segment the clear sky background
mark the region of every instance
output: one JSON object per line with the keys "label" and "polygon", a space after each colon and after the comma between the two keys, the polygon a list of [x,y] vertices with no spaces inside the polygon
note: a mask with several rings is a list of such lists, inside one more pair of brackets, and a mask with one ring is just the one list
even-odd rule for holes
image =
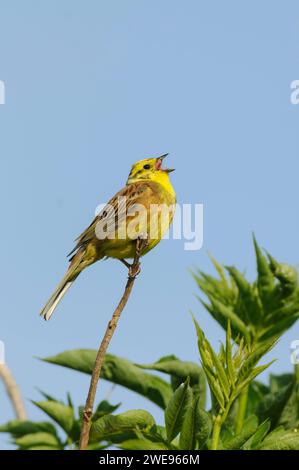
{"label": "clear sky background", "polygon": [[[120,263],[111,260],[95,264],[79,278],[48,324],[39,318],[38,313],[66,268],[66,254],[73,248],[73,239],[90,223],[97,205],[106,201],[124,185],[132,163],[138,159],[170,152],[168,165],[177,168],[171,177],[180,203],[204,203],[204,246],[200,252],[186,252],[181,241],[164,241],[142,261],[142,270],[109,351],[137,362],[151,362],[164,355],[173,353],[186,360],[198,360],[195,335],[188,309],[193,310],[214,347],[224,334],[195,299],[196,287],[187,269],[194,266],[213,273],[207,252],[211,252],[219,261],[246,269],[251,280],[256,272],[250,232],[255,231],[258,241],[279,260],[299,265],[298,238],[298,129],[299,107],[290,103],[290,83],[298,77],[299,9],[296,1],[240,1],[156,0],[65,1],[0,0],[0,78],[6,84],[6,105],[0,106],[1,204],[1,304],[0,337],[6,344],[6,359],[22,389],[30,419],[44,419],[43,415],[28,400],[40,398],[37,387],[63,399],[69,390],[78,405],[85,401],[89,380],[88,376],[40,362],[34,356],[45,357],[71,348],[96,348],[125,284],[126,271]],[[162,411],[137,395],[118,387],[113,391],[111,402],[123,402],[122,410],[144,407],[161,423]],[[273,372],[290,371],[290,342],[299,337],[297,325],[281,339],[273,354],[279,359],[272,367]],[[12,409],[0,384],[0,422],[13,418]],[[102,382],[97,399],[104,398],[112,385]],[[8,446],[8,435],[1,435],[1,448]]]}

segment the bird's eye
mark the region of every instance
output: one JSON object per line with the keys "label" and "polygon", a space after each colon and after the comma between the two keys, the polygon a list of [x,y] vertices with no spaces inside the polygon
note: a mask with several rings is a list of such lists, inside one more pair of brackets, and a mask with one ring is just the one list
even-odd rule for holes
{"label": "bird's eye", "polygon": [[147,170],[150,169],[150,165],[149,164],[145,164],[143,168]]}

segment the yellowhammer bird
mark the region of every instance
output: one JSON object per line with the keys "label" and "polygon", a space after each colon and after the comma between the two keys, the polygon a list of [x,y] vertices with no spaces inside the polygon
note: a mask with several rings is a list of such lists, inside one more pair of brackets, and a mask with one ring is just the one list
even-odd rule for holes
{"label": "yellowhammer bird", "polygon": [[141,238],[147,238],[147,243],[142,252],[142,256],[156,246],[163,237],[172,222],[176,200],[175,192],[169,180],[169,173],[174,169],[162,169],[162,162],[167,154],[157,158],[150,158],[139,161],[133,165],[125,187],[116,194],[95,218],[90,225],[76,240],[76,245],[70,254],[71,255],[69,268],[65,275],[41,312],[45,320],[49,320],[59,302],[78,276],[86,267],[103,258],[108,257],[119,259],[127,265],[126,258],[134,258],[136,251],[136,239]]}

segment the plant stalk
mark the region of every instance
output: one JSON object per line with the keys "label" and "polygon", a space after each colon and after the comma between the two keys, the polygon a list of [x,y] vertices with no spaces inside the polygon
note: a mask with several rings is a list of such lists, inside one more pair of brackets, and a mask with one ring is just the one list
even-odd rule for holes
{"label": "plant stalk", "polygon": [[0,364],[0,377],[4,382],[7,393],[10,399],[14,409],[16,418],[19,420],[26,420],[27,416],[24,404],[20,390],[10,370],[6,364]]}
{"label": "plant stalk", "polygon": [[212,435],[211,450],[218,450],[219,438],[221,430],[222,422],[221,415],[219,415],[215,418]]}
{"label": "plant stalk", "polygon": [[128,278],[123,295],[109,322],[104,336],[99,348],[96,358],[91,378],[90,385],[83,414],[82,425],[79,446],[79,450],[86,450],[88,445],[91,425],[91,421],[97,386],[99,380],[102,367],[104,362],[107,349],[117,326],[118,321],[123,310],[126,305],[132,290],[136,277],[140,271],[140,265],[139,260],[143,249],[147,243],[147,241],[143,239],[137,239],[136,244],[136,254],[133,263],[129,267],[129,273]]}
{"label": "plant stalk", "polygon": [[222,426],[226,419],[231,408],[233,401],[234,401],[232,396],[230,398],[227,403],[225,409],[220,412],[215,418],[214,420],[214,424],[212,434],[212,439],[210,449],[212,450],[216,450],[218,449],[219,441],[220,434]]}
{"label": "plant stalk", "polygon": [[248,387],[245,387],[242,391],[239,397],[237,407],[237,412],[235,424],[235,430],[236,434],[240,433],[243,427],[244,422],[246,414],[248,398]]}

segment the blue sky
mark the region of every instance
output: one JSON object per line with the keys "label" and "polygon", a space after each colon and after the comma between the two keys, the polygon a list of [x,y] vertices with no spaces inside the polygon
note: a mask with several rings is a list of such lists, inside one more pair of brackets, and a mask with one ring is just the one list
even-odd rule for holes
{"label": "blue sky", "polygon": [[[198,361],[195,337],[189,311],[193,310],[214,347],[224,334],[195,299],[196,288],[188,272],[193,265],[212,273],[208,251],[225,264],[234,264],[246,270],[251,280],[255,272],[251,235],[253,230],[260,244],[281,260],[298,266],[298,127],[299,107],[290,103],[290,83],[298,77],[299,10],[297,2],[180,1],[176,0],[152,1],[32,1],[0,0],[0,78],[6,85],[6,104],[0,106],[0,124],[2,249],[0,338],[6,344],[6,359],[23,391],[29,416],[35,420],[44,416],[31,405],[29,399],[39,399],[36,386],[62,399],[70,390],[77,405],[85,401],[89,377],[42,363],[33,356],[44,357],[72,348],[96,348],[123,288],[127,272],[120,263],[111,260],[95,264],[79,278],[49,323],[42,321],[37,314],[66,269],[66,254],[72,249],[74,238],[90,223],[97,205],[105,201],[124,185],[131,165],[136,160],[169,152],[169,165],[177,169],[171,176],[180,203],[204,203],[204,246],[200,252],[185,252],[181,241],[165,240],[143,260],[142,271],[109,350],[137,362],[150,362],[173,352],[183,359]],[[278,360],[272,367],[273,372],[290,371],[289,349],[291,340],[298,338],[298,327],[294,326],[281,340],[274,353]],[[144,406],[161,422],[161,410],[119,387],[113,391],[111,402],[123,402],[122,410]],[[12,410],[0,385],[1,423],[12,418]],[[101,383],[98,401],[108,393],[111,384]],[[1,447],[7,447],[8,436],[0,436]]]}

